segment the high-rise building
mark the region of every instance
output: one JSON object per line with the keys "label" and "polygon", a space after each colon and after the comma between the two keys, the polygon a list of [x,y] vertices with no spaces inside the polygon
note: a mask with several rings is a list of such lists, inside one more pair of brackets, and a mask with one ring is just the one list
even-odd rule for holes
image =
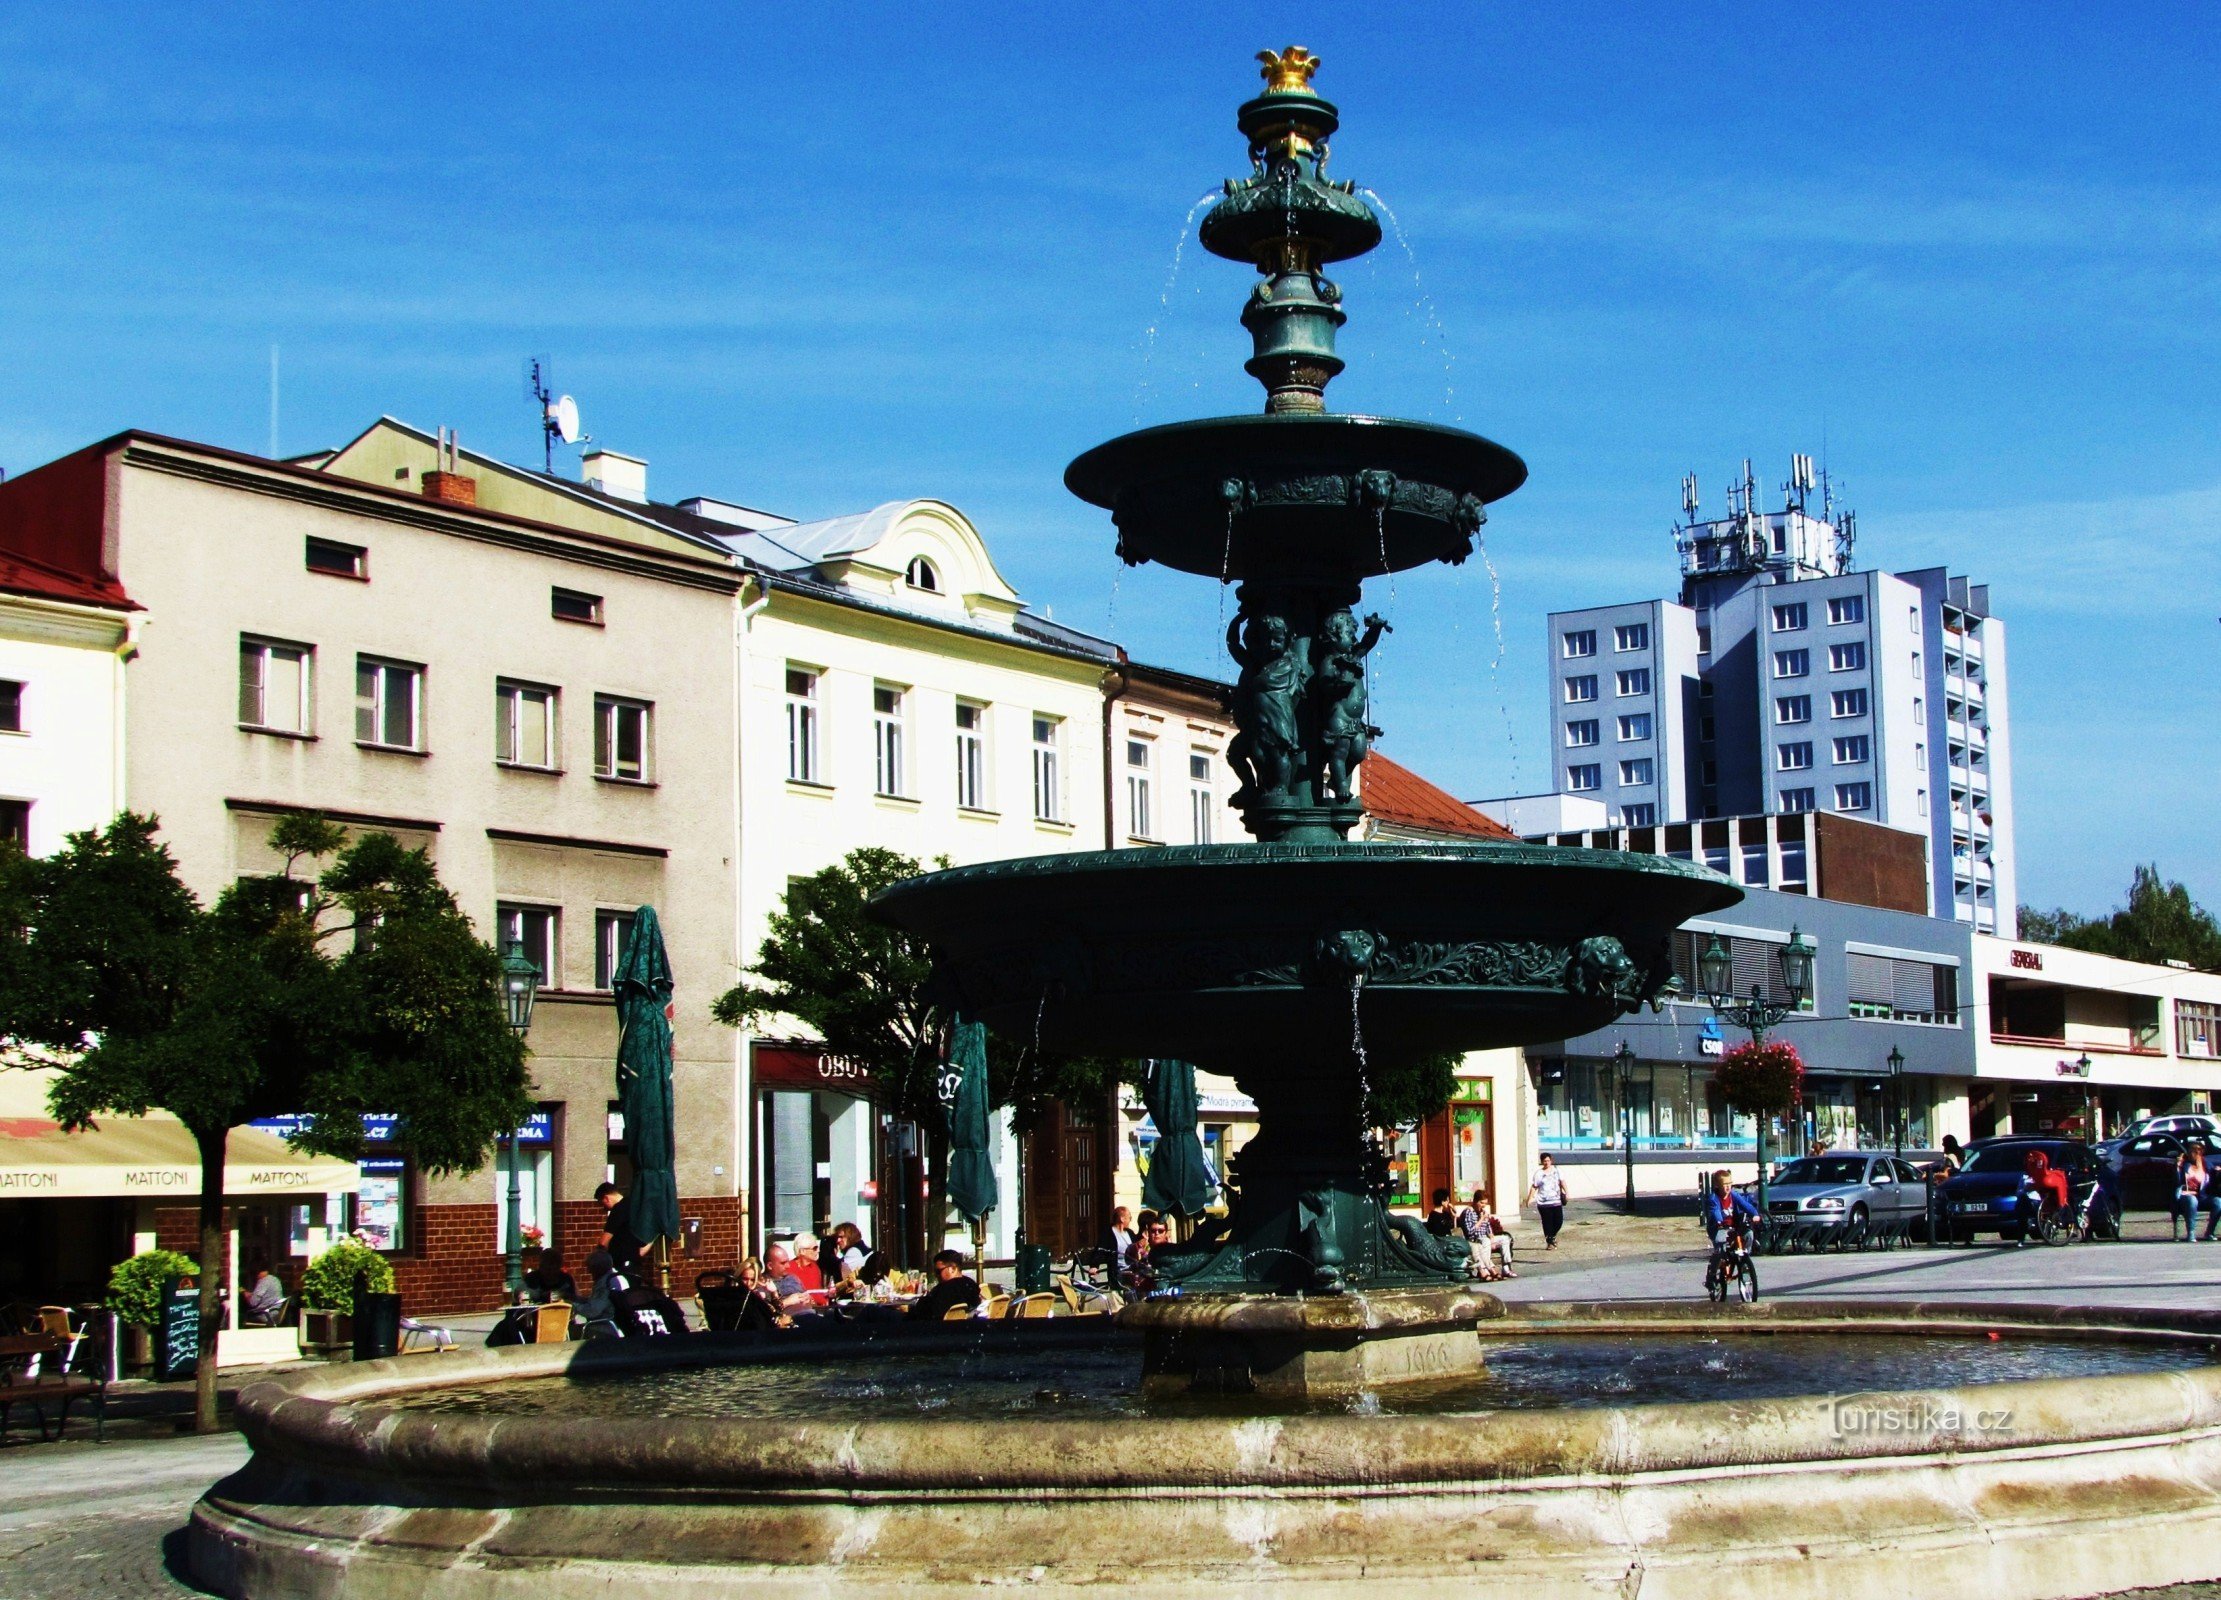
{"label": "high-rise building", "polygon": [[1694,478],[1684,480],[1684,520],[1673,528],[1683,574],[1679,597],[1552,613],[1547,624],[1555,789],[1602,804],[1607,825],[1638,826],[1770,813],[1835,812],[1915,833],[1927,840],[1931,911],[2009,937],[2016,928],[2004,623],[1990,614],[1988,588],[1939,567],[1889,574],[1853,565],[1854,520],[1798,456],[1780,510],[1762,510],[1748,461],[1721,518],[1700,517]]}

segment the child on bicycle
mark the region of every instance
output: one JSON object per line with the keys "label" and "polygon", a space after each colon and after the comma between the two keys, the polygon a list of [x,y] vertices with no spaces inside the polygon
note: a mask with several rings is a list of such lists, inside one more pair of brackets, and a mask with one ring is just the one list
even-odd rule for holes
{"label": "child on bicycle", "polygon": [[1756,1206],[1748,1197],[1731,1187],[1729,1169],[1719,1169],[1712,1172],[1710,1188],[1705,1198],[1703,1212],[1707,1235],[1715,1247],[1731,1244],[1734,1235],[1748,1230],[1745,1218],[1754,1220],[1760,1215]]}

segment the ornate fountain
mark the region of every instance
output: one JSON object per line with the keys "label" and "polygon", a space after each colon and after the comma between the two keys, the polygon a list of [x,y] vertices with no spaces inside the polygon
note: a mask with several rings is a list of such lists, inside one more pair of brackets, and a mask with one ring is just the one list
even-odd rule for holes
{"label": "ornate fountain", "polygon": [[1480,1360],[1469,1322],[1496,1309],[1491,1297],[1460,1288],[1465,1251],[1386,1211],[1369,1134],[1369,1079],[1428,1054],[1570,1038],[1650,1000],[1669,978],[1668,936],[1685,919],[1741,898],[1728,881],[1683,861],[1519,845],[1349,843],[1363,810],[1354,778],[1372,737],[1365,662],[1388,624],[1358,613],[1366,581],[1472,553],[1487,507],[1525,481],[1525,463],[1497,443],[1460,429],[1325,410],[1345,310],[1326,267],[1374,249],[1382,230],[1353,184],[1326,176],[1338,111],[1311,87],[1319,59],[1296,47],[1261,55],[1267,88],[1237,113],[1252,164],[1202,220],[1204,248],[1257,272],[1242,316],[1255,352],[1245,366],[1267,391],[1263,413],[1155,426],[1102,443],[1069,465],[1066,486],[1113,515],[1121,555],[1240,585],[1226,645],[1240,669],[1228,757],[1250,843],[1025,858],[938,872],[886,890],[874,911],[929,940],[958,1005],[1000,1031],[1062,1050],[1177,1058],[1232,1076],[1259,1106],[1259,1131],[1240,1156],[1233,1214],[1159,1261],[1161,1280],[1182,1292],[1127,1313],[1147,1333],[1150,1381],[1308,1392],[1451,1370]]}

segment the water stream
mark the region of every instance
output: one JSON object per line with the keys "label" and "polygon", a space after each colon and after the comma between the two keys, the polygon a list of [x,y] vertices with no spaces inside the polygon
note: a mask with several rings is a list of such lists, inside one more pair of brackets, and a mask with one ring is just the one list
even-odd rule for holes
{"label": "water stream", "polygon": [[1444,325],[1433,300],[1426,290],[1415,254],[1394,210],[1378,191],[1369,186],[1361,186],[1358,192],[1366,197],[1388,221],[1390,230],[1410,269],[1415,297],[1415,308],[1442,362],[1444,382],[1444,408],[1452,422],[1463,422],[1456,406],[1454,363]]}

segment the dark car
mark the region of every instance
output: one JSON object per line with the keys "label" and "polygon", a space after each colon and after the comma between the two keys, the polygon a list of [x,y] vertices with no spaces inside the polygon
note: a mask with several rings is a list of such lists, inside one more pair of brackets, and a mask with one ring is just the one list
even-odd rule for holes
{"label": "dark car", "polygon": [[2208,1170],[2221,1170],[2221,1139],[2208,1134],[2147,1132],[2110,1141],[2099,1147],[2098,1154],[2108,1169],[2126,1209],[2164,1211],[2171,1209],[2177,1185],[2177,1164],[2188,1141],[2195,1140],[2204,1146]]}
{"label": "dark car", "polygon": [[2002,1137],[1975,1141],[1966,1146],[1966,1161],[1960,1172],[1939,1187],[1938,1200],[1945,1238],[1952,1242],[1970,1241],[1980,1234],[1995,1233],[2002,1239],[2017,1239],[2022,1235],[2024,1213],[2020,1203],[2027,1158],[2032,1151],[2043,1151],[2052,1167],[2065,1171],[2076,1190],[2094,1178],[2106,1193],[2106,1203],[2117,1210],[2110,1176],[2091,1148],[2081,1140],[2031,1137]]}

